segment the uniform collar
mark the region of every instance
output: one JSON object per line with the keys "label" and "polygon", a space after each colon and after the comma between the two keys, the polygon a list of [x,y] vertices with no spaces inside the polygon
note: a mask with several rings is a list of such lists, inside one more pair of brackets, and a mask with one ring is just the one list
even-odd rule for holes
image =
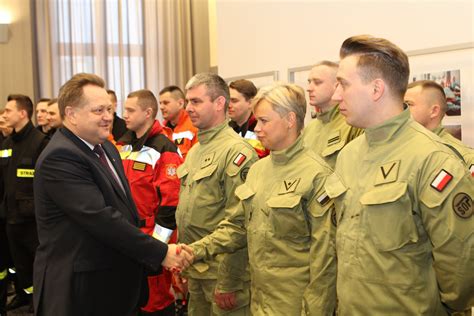
{"label": "uniform collar", "polygon": [[300,135],[293,144],[288,147],[288,148],[278,151],[271,151],[270,156],[272,160],[273,163],[279,165],[283,165],[287,163],[297,154],[302,150],[304,149],[304,145],[303,143],[302,136]]}
{"label": "uniform collar", "polygon": [[228,123],[229,122],[225,121],[224,122],[210,129],[206,130],[203,131],[199,130],[198,135],[199,142],[202,144],[206,144],[208,143],[217,135],[222,131],[227,128],[230,128],[228,127]]}
{"label": "uniform collar", "polygon": [[414,121],[410,118],[410,114],[409,110],[404,110],[403,112],[387,120],[381,124],[377,126],[365,129],[365,135],[369,145],[376,145],[388,142],[394,137],[396,136],[397,132],[410,122]]}
{"label": "uniform collar", "polygon": [[323,113],[318,113],[317,115],[317,119],[321,121],[322,123],[326,124],[333,120],[339,113],[339,106],[337,103],[337,105],[331,108],[330,110]]}
{"label": "uniform collar", "polygon": [[163,123],[163,125],[173,130],[176,126],[180,126],[184,124],[188,117],[188,116],[187,112],[183,109],[181,109],[179,113],[177,124],[175,125],[172,124],[171,121],[165,120]]}
{"label": "uniform collar", "polygon": [[433,132],[433,133],[439,136],[441,136],[445,130],[443,126],[441,125],[440,125],[431,131]]}
{"label": "uniform collar", "polygon": [[34,127],[31,121],[27,121],[29,122],[18,132],[17,132],[13,129],[11,136],[13,141],[16,142],[18,142],[25,138]]}

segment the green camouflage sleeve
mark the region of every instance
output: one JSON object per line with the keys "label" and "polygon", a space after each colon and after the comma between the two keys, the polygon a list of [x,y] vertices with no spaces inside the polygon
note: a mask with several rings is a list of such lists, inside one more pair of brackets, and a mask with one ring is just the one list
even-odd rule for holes
{"label": "green camouflage sleeve", "polygon": [[420,209],[424,226],[430,238],[433,247],[432,251],[434,262],[433,266],[435,270],[442,302],[450,309],[456,311],[462,311],[474,304],[474,220],[473,213],[474,179],[460,160],[451,155],[441,152],[437,152],[432,154],[422,170],[419,190]]}

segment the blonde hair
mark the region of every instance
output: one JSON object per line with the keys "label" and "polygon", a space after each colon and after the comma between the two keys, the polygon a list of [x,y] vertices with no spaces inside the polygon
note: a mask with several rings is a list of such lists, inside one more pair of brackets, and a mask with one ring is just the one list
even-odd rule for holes
{"label": "blonde hair", "polygon": [[252,106],[254,113],[260,102],[264,100],[270,103],[274,111],[278,113],[282,117],[291,112],[295,113],[298,133],[304,128],[304,120],[306,112],[306,102],[304,89],[299,86],[294,84],[290,84],[279,82],[274,83],[274,84],[260,88],[252,102]]}

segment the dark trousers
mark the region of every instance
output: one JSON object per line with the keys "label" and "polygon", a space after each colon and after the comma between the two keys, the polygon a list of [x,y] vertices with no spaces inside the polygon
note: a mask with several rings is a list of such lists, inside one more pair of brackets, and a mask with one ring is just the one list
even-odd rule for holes
{"label": "dark trousers", "polygon": [[[6,224],[4,220],[0,218],[0,273],[2,273],[10,267],[12,267],[12,262],[9,247],[6,231]],[[0,314],[4,314],[6,311],[7,292],[8,284],[8,279],[6,274],[5,277],[0,280]]]}
{"label": "dark trousers", "polygon": [[35,221],[27,223],[15,224],[6,224],[6,230],[11,253],[11,254],[15,268],[18,281],[18,286],[22,289],[30,288],[33,284],[33,266],[36,250],[39,244],[36,225]]}

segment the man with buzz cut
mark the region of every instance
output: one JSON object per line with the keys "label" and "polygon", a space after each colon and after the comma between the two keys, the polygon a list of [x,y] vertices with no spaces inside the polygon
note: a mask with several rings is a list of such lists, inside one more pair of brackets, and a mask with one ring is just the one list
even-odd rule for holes
{"label": "man with buzz cut", "polygon": [[[131,189],[132,197],[137,207],[140,220],[140,227],[143,232],[156,237],[164,242],[176,243],[176,227],[175,214],[179,193],[179,182],[176,172],[177,167],[182,163],[182,159],[178,152],[176,147],[163,133],[163,126],[155,119],[158,109],[158,103],[156,98],[150,90],[143,89],[130,93],[126,99],[123,116],[128,130],[118,142],[121,146],[121,155],[126,175]],[[147,304],[141,308],[140,315],[170,316],[174,314],[174,296],[171,290],[171,280],[172,276],[170,270],[148,275],[148,285],[149,291]],[[159,231],[167,233],[160,234]]]}
{"label": "man with buzz cut", "polygon": [[422,80],[410,83],[405,94],[405,103],[407,104],[413,119],[440,137],[450,146],[451,146],[459,152],[463,159],[470,169],[471,172],[474,176],[474,149],[470,148],[454,137],[444,129],[441,123],[448,109],[445,93],[441,85],[433,81],[427,80]]}
{"label": "man with buzz cut", "polygon": [[16,295],[7,306],[6,310],[12,310],[24,305],[30,305],[28,309],[33,310],[32,294],[33,290],[33,265],[37,246],[39,245],[36,222],[33,183],[36,161],[48,142],[48,137],[34,127],[31,121],[33,113],[33,103],[29,97],[21,94],[8,95],[7,103],[3,115],[5,122],[14,131],[3,141],[0,159],[4,184],[4,203],[6,223],[6,231],[17,278],[19,288]]}
{"label": "man with buzz cut", "polygon": [[198,129],[194,127],[185,109],[185,97],[183,92],[178,86],[167,86],[160,91],[159,96],[159,103],[161,112],[164,119],[163,125],[165,126],[164,131],[170,140],[176,144],[184,159],[191,147],[197,143],[197,135]]}
{"label": "man with buzz cut", "polygon": [[336,73],[338,69],[338,64],[330,61],[321,61],[314,66],[309,73],[307,90],[309,95],[309,104],[315,107],[317,114],[317,118],[311,121],[304,129],[304,141],[307,147],[311,149],[318,154],[333,168],[334,168],[338,154],[342,148],[359,135],[363,133],[363,130],[349,125],[348,126],[340,112],[338,102],[331,99],[337,86]]}
{"label": "man with buzz cut", "polygon": [[340,52],[340,61],[337,77],[339,84],[333,97],[339,104],[340,110],[349,125],[365,129],[365,134],[352,141],[339,153],[334,173],[328,177],[325,186],[327,194],[335,200],[337,225],[336,231],[338,315],[419,315],[442,316],[464,311],[474,304],[474,218],[473,213],[474,179],[454,151],[435,135],[410,118],[410,112],[404,109],[403,103],[410,71],[408,57],[400,48],[386,39],[361,34],[344,40]]}
{"label": "man with buzz cut", "polygon": [[[176,214],[180,242],[187,244],[197,241],[210,234],[216,229],[219,222],[231,213],[231,209],[237,205],[238,199],[234,193],[236,188],[245,181],[249,168],[258,158],[252,146],[229,127],[226,117],[230,96],[226,82],[216,74],[200,73],[191,78],[186,85],[187,112],[194,126],[199,129],[198,136],[199,142],[190,149],[184,163],[178,168],[178,176],[181,180],[180,199]],[[247,248],[197,263],[186,271],[190,296],[188,311],[190,316],[203,315],[249,315],[249,292],[250,286],[248,268],[248,254]]]}

